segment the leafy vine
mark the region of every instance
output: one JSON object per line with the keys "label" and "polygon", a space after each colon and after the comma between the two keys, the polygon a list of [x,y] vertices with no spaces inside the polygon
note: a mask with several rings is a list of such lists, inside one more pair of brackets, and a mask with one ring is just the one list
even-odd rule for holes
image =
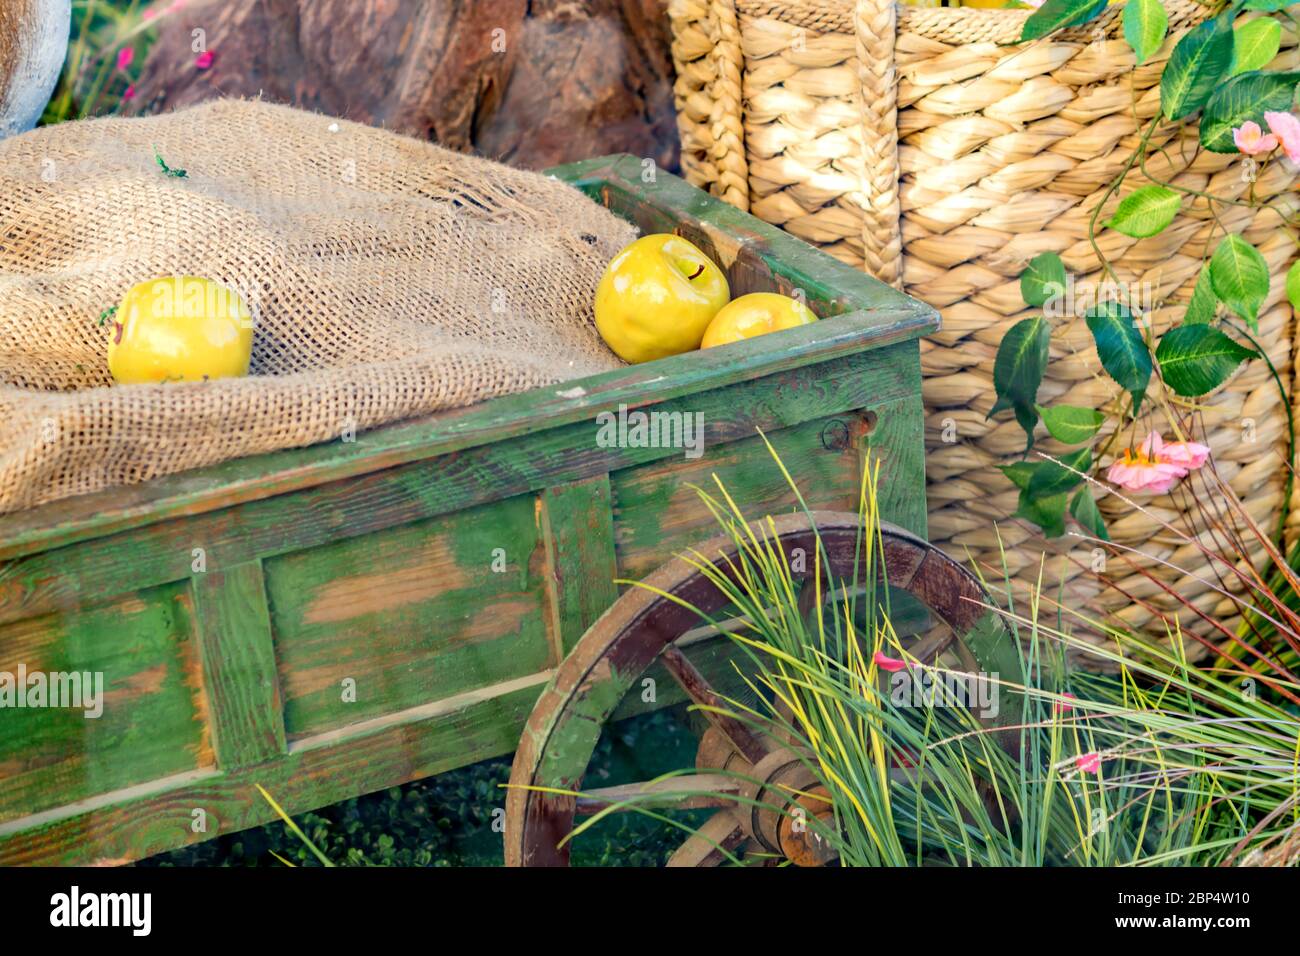
{"label": "leafy vine", "polygon": [[[1019,280],[1025,305],[1044,312],[1014,323],[1002,337],[994,362],[995,403],[988,417],[1009,410],[1026,434],[1025,456],[1000,469],[1019,490],[1018,516],[1034,523],[1050,538],[1064,533],[1067,514],[1090,535],[1109,537],[1086,477],[1112,456],[1106,477],[1131,491],[1162,492],[1204,461],[1210,450],[1189,440],[1186,416],[1176,413],[1224,384],[1245,361],[1266,361],[1286,406],[1286,393],[1276,369],[1257,340],[1260,310],[1271,292],[1272,275],[1263,254],[1222,222],[1221,208],[1237,206],[1271,210],[1295,240],[1298,216],[1294,197],[1259,199],[1255,187],[1261,170],[1280,162],[1293,174],[1300,163],[1300,120],[1293,113],[1300,73],[1269,69],[1281,47],[1283,19],[1300,28],[1288,7],[1295,0],[1238,0],[1213,7],[1212,15],[1178,39],[1160,76],[1160,111],[1142,127],[1138,143],[1091,212],[1088,236],[1104,277],[1118,284],[1117,294],[1095,302],[1083,314],[1104,373],[1120,387],[1120,398],[1101,409],[1039,402],[1039,390],[1048,364],[1052,329],[1048,314],[1063,301],[1071,279],[1059,254],[1047,251],[1031,260]],[[1192,294],[1179,322],[1157,337],[1142,303],[1122,285],[1098,238],[1106,228],[1139,241],[1163,233],[1188,201],[1203,203],[1215,225]],[[1148,168],[1149,159],[1164,149],[1152,144],[1156,131],[1181,128],[1197,123],[1197,151],[1244,155],[1249,188],[1244,196],[1222,196],[1164,179]],[[1128,0],[1122,12],[1123,36],[1142,65],[1166,43],[1169,19],[1161,0]],[[1022,43],[1092,21],[1106,9],[1106,0],[1046,0],[1024,23]],[[1176,441],[1164,442],[1156,431],[1139,441],[1138,424],[1144,405],[1163,407]],[[1053,439],[1074,450],[1029,460],[1040,420]],[[1300,265],[1297,261],[1286,274],[1285,291],[1293,307],[1300,308]],[[1101,213],[1132,175],[1146,182],[1126,194],[1103,224]],[[1103,441],[1098,438],[1108,420],[1115,424]]]}

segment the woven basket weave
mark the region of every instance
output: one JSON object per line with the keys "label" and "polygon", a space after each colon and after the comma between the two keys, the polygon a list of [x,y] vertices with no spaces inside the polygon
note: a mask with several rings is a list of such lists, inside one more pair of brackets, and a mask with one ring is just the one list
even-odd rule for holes
{"label": "woven basket weave", "polygon": [[[994,400],[992,369],[998,343],[1011,324],[1034,313],[1022,301],[1017,278],[1033,255],[1058,252],[1081,290],[1096,286],[1102,271],[1087,236],[1093,209],[1138,142],[1137,126],[1159,112],[1159,79],[1174,43],[1207,12],[1192,0],[1166,0],[1171,32],[1163,50],[1139,67],[1122,36],[1119,7],[1111,7],[1091,25],[1016,46],[1027,11],[912,8],[871,0],[671,0],[684,173],[692,182],[941,309],[943,330],[922,343],[931,539],[952,554],[999,566],[998,531],[1011,569],[1024,581],[1037,577],[1041,556],[1052,553],[1043,581],[1066,580],[1069,600],[1116,612],[1130,625],[1162,636],[1166,629],[1150,610],[1101,588],[1065,554],[1089,565],[1091,546],[1069,537],[1046,543],[1031,525],[1008,519],[1017,506],[1017,491],[994,466],[1019,459],[1025,437],[1009,414],[985,421]],[[1122,281],[1156,306],[1147,315],[1157,335],[1179,321],[1204,258],[1228,228],[1258,247],[1275,275],[1271,293],[1260,313],[1260,338],[1288,389],[1291,385],[1293,319],[1281,281],[1295,246],[1271,212],[1219,205],[1221,228],[1202,201],[1186,202],[1172,225],[1155,237],[1139,241],[1102,229],[1097,240]],[[1275,521],[1285,505],[1286,405],[1265,363],[1253,361],[1204,403],[1200,416],[1220,473],[1262,525]],[[1052,358],[1039,399],[1098,408],[1118,399],[1118,388],[1103,375],[1084,320],[1069,314],[1053,321]],[[1151,175],[1230,199],[1251,188],[1238,157],[1198,151],[1195,125],[1157,128],[1146,168]],[[1108,496],[1099,503],[1113,539],[1205,576],[1204,559],[1163,531],[1157,521]],[[1203,581],[1159,567],[1170,587],[1230,624],[1234,606]],[[1254,195],[1297,207],[1293,173],[1275,161],[1257,178]],[[1131,594],[1165,610],[1177,606],[1156,584],[1115,568],[1107,568]],[[1187,484],[1143,503],[1165,520],[1196,507]],[[1275,67],[1294,69],[1299,61],[1294,32],[1287,32]],[[1134,174],[1103,208],[1101,223],[1124,196],[1147,180]],[[1061,452],[1040,428],[1040,449]],[[1169,434],[1164,414],[1150,423]]]}

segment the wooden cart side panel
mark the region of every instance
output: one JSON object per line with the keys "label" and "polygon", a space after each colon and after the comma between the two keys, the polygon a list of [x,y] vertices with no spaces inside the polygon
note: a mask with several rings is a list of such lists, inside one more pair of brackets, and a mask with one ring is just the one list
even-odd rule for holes
{"label": "wooden cart side panel", "polygon": [[[207,697],[203,686],[191,596],[181,583],[112,598],[72,612],[52,614],[0,627],[0,681],[24,682],[28,692],[20,707],[12,684],[0,713],[0,824],[43,810],[177,773],[214,766],[214,756],[208,729]],[[37,673],[47,692],[39,700],[32,695]],[[74,676],[78,701],[69,693]]]}
{"label": "wooden cart side panel", "polygon": [[[418,779],[513,751],[528,713],[549,676],[549,671],[362,726],[349,735],[323,736],[312,746],[295,746],[280,760],[226,772],[204,771],[157,780],[148,785],[112,793],[48,814],[0,825],[0,865],[71,865],[123,863],[276,820],[275,814],[255,789],[260,783],[289,812],[295,814],[406,781]],[[204,811],[207,832],[194,832],[195,809]]]}
{"label": "wooden cart side panel", "polygon": [[[717,521],[701,494],[707,495],[726,512],[728,495],[751,521],[798,509],[800,494],[810,507],[834,511],[856,508],[865,443],[860,410],[849,410],[726,444],[697,459],[667,458],[613,474],[616,543],[620,577],[640,579],[664,563],[665,558],[684,551],[717,533]],[[773,456],[773,450],[795,481],[799,494],[790,485]]]}
{"label": "wooden cart side panel", "polygon": [[284,720],[289,740],[297,740],[544,670],[552,663],[546,616],[545,558],[533,495],[523,495],[267,559],[265,566],[277,666],[284,693]]}

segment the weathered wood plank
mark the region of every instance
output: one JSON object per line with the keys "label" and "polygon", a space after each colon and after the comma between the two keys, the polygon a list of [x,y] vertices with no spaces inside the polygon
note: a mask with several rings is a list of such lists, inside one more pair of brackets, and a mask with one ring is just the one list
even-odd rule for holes
{"label": "weathered wood plank", "polygon": [[526,495],[270,559],[265,564],[280,678],[284,692],[284,719],[290,740],[329,730],[543,670],[552,664],[546,624],[546,586],[534,496]]}
{"label": "weathered wood plank", "polygon": [[[719,533],[716,520],[699,495],[702,490],[725,506],[719,482],[744,511],[747,521],[798,509],[798,500],[761,437],[756,436],[710,449],[703,457],[693,460],[666,459],[618,472],[613,477],[616,537],[620,577],[641,578],[665,562],[666,558]],[[853,410],[766,433],[810,508],[853,511],[857,509],[862,444],[854,444],[851,430],[860,418]]]}
{"label": "weathered wood plank", "polygon": [[553,655],[552,664],[557,665],[591,625],[618,597],[618,589],[614,582],[617,572],[612,515],[612,494],[608,475],[599,475],[586,480],[547,488],[539,495],[539,518],[546,546]]}
{"label": "weathered wood plank", "polygon": [[[565,482],[582,479],[683,453],[677,448],[599,447],[599,429],[594,412],[581,422],[392,469],[181,520],[175,520],[0,564],[0,623],[77,605],[101,596],[188,578],[194,547],[205,549],[209,571],[357,536]],[[915,396],[913,359],[902,342],[901,352],[889,347],[844,356],[833,361],[654,405],[652,409],[670,414],[702,414],[707,448],[753,436],[757,427],[769,431],[867,405]],[[633,401],[627,408],[651,408],[645,401]]]}
{"label": "weathered wood plank", "polygon": [[229,568],[194,574],[192,584],[205,686],[218,766],[225,770],[261,763],[284,752],[286,746],[282,704],[261,562],[256,560]]}
{"label": "weathered wood plank", "polygon": [[[275,814],[254,788],[259,783],[292,815],[355,796],[428,776],[511,751],[535,700],[550,672],[465,695],[463,699],[395,715],[341,739],[331,735],[293,746],[287,756],[267,764],[221,773],[183,775],[47,815],[0,824],[0,865],[70,865],[90,863],[119,864],[274,820]],[[207,832],[194,833],[195,809],[204,811]]]}
{"label": "weathered wood plank", "polygon": [[[889,521],[924,538],[927,533],[927,510],[924,492],[925,483],[924,412],[922,404],[913,398],[874,403],[866,410],[871,418],[869,426],[861,417],[855,426],[865,437],[866,455],[859,456],[864,463],[869,459],[880,464],[880,476],[877,490],[879,507]],[[920,389],[919,363],[915,368],[917,393]],[[857,510],[856,500],[849,510]]]}
{"label": "weathered wood plank", "polygon": [[[53,675],[76,675],[82,706],[43,706],[15,706],[16,698],[0,709],[0,822],[41,809],[168,775],[213,765],[214,757],[206,726],[207,719],[190,594],[182,585],[176,584],[132,594],[69,613],[49,615],[0,627],[0,671],[17,679],[21,668],[28,677],[39,672],[48,687]],[[76,704],[71,695],[60,694],[61,703]]]}

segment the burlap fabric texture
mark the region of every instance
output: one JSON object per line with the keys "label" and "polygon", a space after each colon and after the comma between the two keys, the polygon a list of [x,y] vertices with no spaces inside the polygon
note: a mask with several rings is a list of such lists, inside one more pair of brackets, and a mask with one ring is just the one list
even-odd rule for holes
{"label": "burlap fabric texture", "polygon": [[[224,100],[158,117],[72,122],[0,142],[0,512],[259,453],[327,441],[358,430],[607,370],[622,364],[601,342],[591,319],[594,291],[607,261],[634,236],[634,229],[566,184],[377,129],[261,102]],[[176,274],[210,278],[242,294],[256,321],[250,377],[199,383],[114,386],[106,364],[107,327],[99,316],[137,282]],[[155,156],[185,176],[167,175]]]}

